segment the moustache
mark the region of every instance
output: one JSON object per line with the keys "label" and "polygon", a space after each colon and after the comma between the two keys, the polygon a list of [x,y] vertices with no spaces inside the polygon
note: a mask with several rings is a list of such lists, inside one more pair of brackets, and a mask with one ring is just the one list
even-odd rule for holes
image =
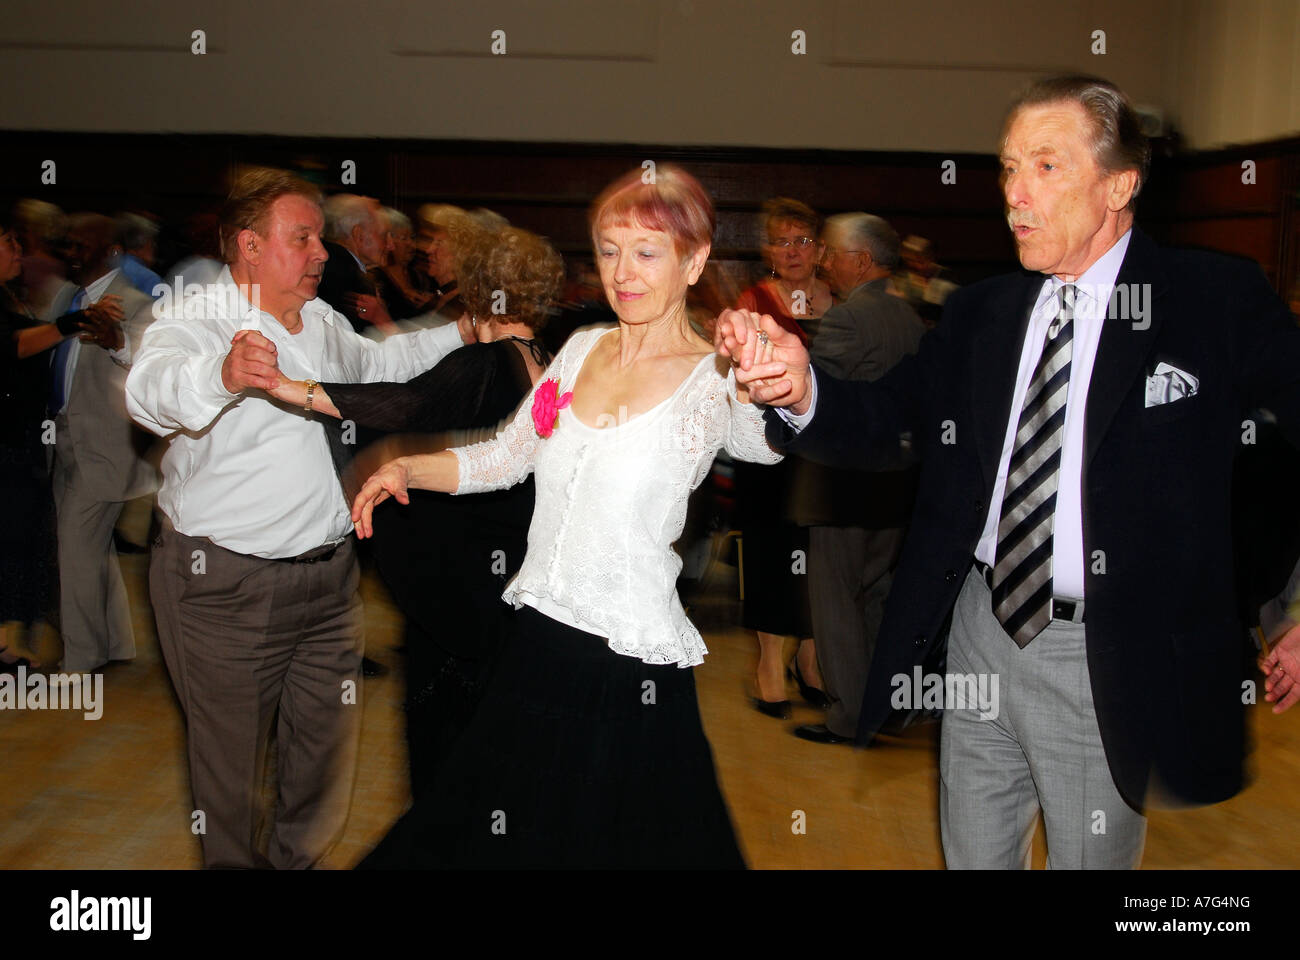
{"label": "moustache", "polygon": [[1037,228],[1042,227],[1036,216],[1028,213],[1007,212],[1006,219],[1009,227],[1013,229],[1018,226]]}

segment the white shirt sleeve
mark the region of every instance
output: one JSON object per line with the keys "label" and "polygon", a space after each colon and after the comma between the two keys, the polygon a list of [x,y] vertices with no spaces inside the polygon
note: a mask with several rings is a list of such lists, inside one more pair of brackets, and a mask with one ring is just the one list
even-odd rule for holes
{"label": "white shirt sleeve", "polygon": [[817,383],[815,371],[810,367],[810,402],[809,409],[802,415],[793,413],[789,408],[775,408],[778,415],[788,423],[796,433],[801,432],[811,421],[816,411],[817,399]]}
{"label": "white shirt sleeve", "polygon": [[201,432],[239,395],[227,392],[220,373],[228,349],[218,352],[193,322],[171,318],[157,321],[146,332],[127,379],[126,390],[127,409],[132,418],[143,427],[162,437],[182,429]]}
{"label": "white shirt sleeve", "polygon": [[[376,341],[351,332],[343,338],[357,365],[356,382],[406,382],[434,366],[450,353],[464,345],[458,326],[453,322],[441,326],[392,336]],[[336,318],[335,323],[347,324],[341,316]]]}

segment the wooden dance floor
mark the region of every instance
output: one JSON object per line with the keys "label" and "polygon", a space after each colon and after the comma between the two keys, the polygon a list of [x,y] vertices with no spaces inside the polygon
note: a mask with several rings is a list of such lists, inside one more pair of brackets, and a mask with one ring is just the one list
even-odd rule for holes
{"label": "wooden dance floor", "polygon": [[[796,701],[794,718],[786,723],[760,715],[748,705],[746,679],[751,676],[757,648],[753,636],[730,625],[738,622],[734,568],[717,566],[706,594],[691,611],[712,653],[696,672],[702,712],[724,789],[749,863],[759,869],[943,867],[937,818],[936,725],[869,750],[806,743],[790,735],[794,724],[820,722],[820,713]],[[73,712],[0,712],[0,748],[4,786],[0,793],[0,868],[197,868],[199,845],[192,835],[182,721],[154,635],[146,588],[147,556],[121,558],[136,616],[138,659],[105,670],[103,717],[92,722]],[[1239,797],[1214,807],[1152,814],[1143,866],[1147,868],[1296,868],[1300,858],[1300,708],[1276,718],[1263,703],[1250,711],[1254,781]],[[386,677],[366,681],[360,762],[347,830],[327,866],[349,868],[375,844],[408,803],[403,730],[400,619],[376,577],[365,577],[368,654],[392,668]],[[1034,865],[1044,865],[1040,826]],[[801,810],[807,832],[791,830]]]}

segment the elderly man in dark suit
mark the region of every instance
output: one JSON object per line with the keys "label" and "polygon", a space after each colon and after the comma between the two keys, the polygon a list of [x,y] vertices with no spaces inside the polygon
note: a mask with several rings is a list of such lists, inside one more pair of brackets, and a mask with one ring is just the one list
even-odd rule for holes
{"label": "elderly man in dark suit", "polygon": [[111,662],[135,657],[135,641],[127,595],[113,542],[114,527],[126,502],[157,490],[157,470],[143,457],[150,438],[133,424],[125,409],[125,383],[133,357],[152,318],[153,299],[136,289],[126,276],[108,262],[115,224],[99,214],[79,214],[72,219],[69,237],[69,271],[72,281],[55,294],[50,311],[50,320],[103,303],[122,324],[109,328],[116,338],[110,349],[72,338],[63,341],[52,355],[49,412],[55,425],[53,490],[57,513],[60,626],[64,647],[63,669],[68,672],[89,672]]}
{"label": "elderly man in dark suit", "polygon": [[329,198],[324,205],[327,238],[323,244],[328,255],[318,295],[347,318],[357,333],[375,325],[391,327],[391,319],[378,295],[378,288],[372,272],[382,267],[391,245],[389,224],[376,200],[351,194],[339,194]]}
{"label": "elderly man in dark suit", "polygon": [[[811,368],[805,351],[768,320],[733,312],[719,319],[718,342],[758,401],[786,409],[768,412],[770,436],[792,452],[864,468],[891,454],[907,428],[924,460],[920,488],[865,692],[858,739],[869,742],[893,709],[915,708],[923,690],[945,706],[940,750],[940,806],[944,851],[949,867],[1018,867],[1027,864],[1036,814],[1043,811],[1051,867],[1129,867],[1139,863],[1145,835],[1144,805],[1158,799],[1210,804],[1231,797],[1242,785],[1247,649],[1233,594],[1230,507],[1231,465],[1245,434],[1243,410],[1270,409],[1294,443],[1300,436],[1300,332],[1256,265],[1216,254],[1160,249],[1134,225],[1133,202],[1147,174],[1149,152],[1130,102],[1116,86],[1094,77],[1057,77],[1033,84],[1011,108],[1000,146],[1005,204],[1024,270],[953,293],[940,326],[926,335],[917,354],[874,383],[847,382]],[[928,656],[946,644],[947,675],[923,677]]]}
{"label": "elderly man in dark suit", "polygon": [[[894,468],[871,473],[836,469],[806,461],[797,464],[795,488],[796,519],[809,528],[808,568],[810,601],[819,666],[830,702],[824,723],[796,727],[795,736],[818,743],[851,742],[856,731],[864,686],[910,507],[916,472],[901,458]],[[887,283],[900,259],[899,234],[882,218],[859,212],[829,217],[822,234],[824,246],[822,266],[831,288],[843,301],[826,312],[809,347],[819,368],[845,380],[877,380],[907,354],[915,353],[925,327],[909,303],[888,293]]]}

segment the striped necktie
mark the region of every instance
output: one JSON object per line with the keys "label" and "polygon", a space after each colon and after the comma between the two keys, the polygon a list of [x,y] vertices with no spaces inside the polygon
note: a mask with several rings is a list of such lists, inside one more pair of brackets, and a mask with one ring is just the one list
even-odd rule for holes
{"label": "striped necktie", "polygon": [[1051,620],[1052,588],[1053,530],[1070,373],[1076,286],[1067,284],[1061,288],[1056,316],[1051,322],[1020,413],[1000,515],[992,587],[992,600],[995,616],[1021,649],[1037,636]]}

